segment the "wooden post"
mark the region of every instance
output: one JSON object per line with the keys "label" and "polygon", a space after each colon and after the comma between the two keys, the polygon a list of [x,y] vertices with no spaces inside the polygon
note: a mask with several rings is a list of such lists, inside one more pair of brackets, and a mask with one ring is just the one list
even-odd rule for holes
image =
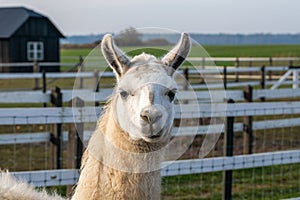
{"label": "wooden post", "polygon": [[[74,124],[69,124],[68,141],[68,167],[71,168],[75,168],[79,169],[80,167],[81,160],[83,151],[83,141],[82,143],[83,137],[83,128],[84,124],[82,123],[78,123]],[[77,108],[84,107],[84,101],[78,97],[76,97],[69,102],[69,106],[73,106]]]}
{"label": "wooden post", "polygon": [[[269,57],[269,66],[272,67],[273,65],[273,61],[272,57]],[[268,71],[269,81],[273,80],[272,79],[272,71],[270,71],[272,70]]]}
{"label": "wooden post", "polygon": [[[237,56],[235,63],[235,68],[238,69],[239,67],[239,59]],[[239,73],[237,72],[235,72],[235,82],[239,82]]]}
{"label": "wooden post", "polygon": [[[79,59],[78,68],[78,72],[83,72],[84,70],[84,62],[82,61],[84,61],[82,56],[80,54]],[[79,88],[82,89],[83,87],[83,78],[80,78],[79,81]]]}
{"label": "wooden post", "polygon": [[[52,168],[61,169],[62,167],[62,141],[63,143],[62,136],[62,124],[60,123],[58,124],[54,124],[53,127],[50,140],[52,143],[51,147],[52,157]],[[51,91],[51,103],[56,107],[62,107],[62,94],[60,88],[56,87]]]}
{"label": "wooden post", "polygon": [[[189,69],[187,68],[186,67],[183,71],[184,80],[182,81],[184,81],[183,86],[183,90],[186,91],[187,91],[189,87],[188,88],[189,84]],[[188,104],[189,102],[189,100],[183,100],[182,103],[184,104]],[[203,81],[204,83],[204,80]]]}
{"label": "wooden post", "polygon": [[[261,82],[260,80],[261,89],[265,89],[266,87],[266,81],[265,70],[265,66],[264,64],[261,68]],[[265,97],[261,97],[260,100],[264,102],[265,101]]]}
{"label": "wooden post", "polygon": [[183,74],[185,78],[184,83],[183,90],[186,90],[184,91],[188,90],[189,76],[189,70],[187,67],[183,70]]}
{"label": "wooden post", "polygon": [[293,65],[293,60],[290,60],[289,62],[289,66],[292,67]]}
{"label": "wooden post", "polygon": [[206,61],[204,55],[202,58],[202,69],[205,69]]}
{"label": "wooden post", "polygon": [[[243,150],[244,154],[252,154],[253,150],[252,151],[253,142],[253,138],[252,121],[252,116],[245,116],[244,119],[243,127],[244,133],[244,145]],[[253,100],[253,90],[251,86],[249,85],[245,87],[244,92],[244,97],[247,103],[248,102],[252,102]]]}
{"label": "wooden post", "polygon": [[[94,84],[95,82],[95,86],[94,89],[95,87],[95,92],[99,92],[100,87],[99,80],[99,72],[97,69],[94,73],[94,81],[95,79]],[[98,107],[100,105],[99,102],[100,101],[95,101],[95,107]]]}
{"label": "wooden post", "polygon": [[[33,66],[33,71],[35,74],[39,73],[39,65],[37,61],[34,61]],[[35,78],[34,81],[34,88],[32,89],[36,90],[40,89],[39,82],[39,78]]]}
{"label": "wooden post", "polygon": [[[224,156],[229,156],[229,157],[233,156],[233,150],[234,126],[234,117],[230,116],[226,118],[226,126],[224,138]],[[225,170],[223,173],[223,185],[224,183],[223,190],[223,200],[231,200],[232,198],[232,170]],[[235,102],[231,99],[230,99],[226,102],[230,104]]]}
{"label": "wooden post", "polygon": [[[42,73],[42,77],[43,87],[42,92],[45,94],[47,91],[46,74],[45,69],[43,69]],[[47,103],[43,103],[43,107],[47,107]]]}
{"label": "wooden post", "polygon": [[[67,167],[70,169],[80,169],[81,162],[83,151],[84,128],[84,123],[77,123],[73,124],[73,123],[68,125],[68,133],[67,160]],[[77,108],[82,107],[84,107],[84,101],[78,97],[76,97],[69,102],[69,106],[72,107],[72,106]],[[71,197],[72,191],[72,186],[67,186],[67,195]]]}
{"label": "wooden post", "polygon": [[[250,69],[252,66],[252,57],[250,57],[249,66]],[[252,76],[252,72],[250,72],[249,75]]]}
{"label": "wooden post", "polygon": [[223,66],[223,74],[224,88],[226,91],[227,87],[227,66]]}
{"label": "wooden post", "polygon": [[[202,69],[205,69],[206,61],[204,55],[202,58]],[[204,83],[205,81],[205,73],[199,75],[202,77],[200,83]]]}

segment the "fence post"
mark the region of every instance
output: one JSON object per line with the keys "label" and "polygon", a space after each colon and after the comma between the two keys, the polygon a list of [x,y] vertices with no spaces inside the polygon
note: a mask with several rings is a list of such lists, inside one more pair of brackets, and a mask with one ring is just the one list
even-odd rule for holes
{"label": "fence post", "polygon": [[[238,69],[239,67],[239,59],[237,56],[235,63],[235,68]],[[235,72],[235,82],[239,82],[239,73],[237,72]]]}
{"label": "fence post", "polygon": [[[84,61],[82,56],[80,54],[79,59],[78,68],[78,72],[83,72],[84,70],[84,62],[82,61]],[[79,88],[82,89],[83,87],[83,78],[80,77],[79,82]]]}
{"label": "fence post", "polygon": [[[265,89],[266,87],[266,81],[265,70],[265,66],[264,64],[261,68],[261,82],[260,80],[261,89]],[[260,97],[261,101],[265,101],[265,97],[261,97],[261,99]]]}
{"label": "fence post", "polygon": [[[253,65],[252,58],[253,57],[250,57],[249,66],[249,68],[252,68],[252,63]],[[252,76],[253,73],[250,71],[249,75]]]}
{"label": "fence post", "polygon": [[[95,91],[96,93],[99,92],[100,87],[99,80],[99,72],[97,69],[94,73],[94,79],[95,87]],[[99,102],[100,101],[95,101],[95,107],[98,107],[100,105]]]}
{"label": "fence post", "polygon": [[206,61],[204,55],[202,58],[202,69],[205,69]]}
{"label": "fence post", "polygon": [[[68,139],[68,167],[70,168],[74,168],[74,167],[78,169],[80,168],[82,154],[83,152],[83,142],[82,144],[83,136],[83,129],[84,123],[77,123],[73,124],[69,124]],[[76,97],[69,102],[69,106],[77,108],[81,108],[84,107],[84,101],[78,97]]]}
{"label": "fence post", "polygon": [[[206,60],[204,56],[202,58],[202,68],[204,71],[206,64]],[[205,73],[201,74],[200,72],[200,77],[202,77],[200,83],[204,83],[205,81]]]}
{"label": "fence post", "polygon": [[[61,169],[62,167],[62,124],[60,123],[53,125],[53,129],[50,137],[50,141],[52,142],[51,148],[52,158],[52,168]],[[62,107],[62,94],[60,88],[56,87],[55,88],[51,90],[51,103],[56,107]]]}
{"label": "fence post", "polygon": [[[36,74],[40,73],[39,72],[39,65],[37,61],[34,61],[33,64],[33,72]],[[34,88],[32,89],[36,90],[40,89],[39,82],[39,78],[35,78],[34,81]]]}
{"label": "fence post", "polygon": [[223,74],[224,88],[226,91],[227,87],[227,66],[223,66]]}
{"label": "fence post", "polygon": [[[273,65],[273,61],[272,57],[269,57],[269,66],[272,67]],[[272,79],[272,71],[270,71],[272,70],[268,71],[269,81],[273,80]]]}
{"label": "fence post", "polygon": [[186,90],[184,91],[188,90],[189,75],[189,70],[187,67],[183,70],[183,74],[185,78],[184,83],[183,90]]}
{"label": "fence post", "polygon": [[[45,69],[43,69],[42,74],[42,79],[43,85],[42,92],[45,94],[47,91],[46,74]],[[47,107],[47,103],[43,103],[43,107]]]}
{"label": "fence post", "polygon": [[[67,167],[70,169],[80,169],[82,154],[83,154],[83,150],[84,130],[84,123],[73,123],[68,125],[68,133],[67,160]],[[84,107],[84,101],[78,97],[76,97],[70,101],[69,102],[69,106],[72,107],[79,108]],[[71,197],[72,191],[72,186],[67,186],[67,195]]]}
{"label": "fence post", "polygon": [[289,66],[293,66],[293,60],[291,60],[293,59],[289,60]]}
{"label": "fence post", "polygon": [[[227,116],[226,121],[226,126],[224,138],[224,156],[228,156],[229,157],[233,156],[233,148],[234,128],[234,117],[232,116]],[[224,183],[223,190],[223,200],[231,200],[232,198],[232,170],[225,170],[223,173],[223,185]],[[230,99],[226,102],[229,104],[231,104],[235,102],[231,99]]]}
{"label": "fence post", "polygon": [[[253,138],[252,121],[252,116],[246,116],[245,115],[243,124],[244,136],[244,145],[243,150],[244,154],[252,154]],[[253,90],[251,86],[249,85],[244,88],[244,97],[247,103],[248,102],[252,102],[253,100]]]}

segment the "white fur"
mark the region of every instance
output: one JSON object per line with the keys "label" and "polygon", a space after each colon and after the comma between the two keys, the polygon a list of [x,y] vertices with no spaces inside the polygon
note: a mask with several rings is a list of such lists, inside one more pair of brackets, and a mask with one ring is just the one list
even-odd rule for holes
{"label": "white fur", "polygon": [[[130,93],[130,94],[126,100],[119,98],[117,100],[117,119],[122,129],[130,134],[131,138],[135,140],[144,139],[150,141],[152,140],[145,136],[148,136],[154,135],[163,129],[168,130],[170,129],[174,116],[173,104],[167,95],[166,95],[169,90],[173,90],[177,88],[175,81],[168,75],[163,67],[159,64],[147,65],[132,67],[118,83],[116,91],[124,90]],[[161,119],[152,124],[153,132],[150,131],[150,125],[145,122],[140,116],[143,109],[148,109],[154,115],[159,112],[162,116]],[[152,96],[154,102],[150,102],[150,93]]]}
{"label": "white fur", "polygon": [[145,64],[156,63],[160,62],[155,56],[144,53],[142,53],[142,54],[134,56],[131,60],[131,63],[134,63],[136,65],[141,65]]}
{"label": "white fur", "polygon": [[38,191],[33,187],[35,186],[30,185],[26,182],[21,180],[17,180],[17,179],[7,172],[0,171],[0,199],[3,200],[63,200],[63,198],[58,196],[59,195],[51,194],[53,195],[49,194],[44,190]]}

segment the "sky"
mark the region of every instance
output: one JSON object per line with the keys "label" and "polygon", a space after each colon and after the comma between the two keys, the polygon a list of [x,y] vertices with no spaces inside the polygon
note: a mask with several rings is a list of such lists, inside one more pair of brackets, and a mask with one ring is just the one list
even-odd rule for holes
{"label": "sky", "polygon": [[55,25],[61,30],[64,35],[80,35],[84,34],[117,33],[131,26],[136,28],[151,27],[155,27],[173,30],[177,32],[202,33],[239,33],[243,34],[260,33],[300,33],[299,19],[300,19],[300,0],[143,0],[49,0],[0,0],[0,7],[15,6],[24,6],[48,16]]}

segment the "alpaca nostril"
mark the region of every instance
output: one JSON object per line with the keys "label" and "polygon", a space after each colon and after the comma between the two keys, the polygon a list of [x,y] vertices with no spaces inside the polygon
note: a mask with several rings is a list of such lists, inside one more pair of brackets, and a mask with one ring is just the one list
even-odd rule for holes
{"label": "alpaca nostril", "polygon": [[151,123],[151,119],[149,115],[147,114],[140,114],[140,116],[142,119],[148,123]]}

